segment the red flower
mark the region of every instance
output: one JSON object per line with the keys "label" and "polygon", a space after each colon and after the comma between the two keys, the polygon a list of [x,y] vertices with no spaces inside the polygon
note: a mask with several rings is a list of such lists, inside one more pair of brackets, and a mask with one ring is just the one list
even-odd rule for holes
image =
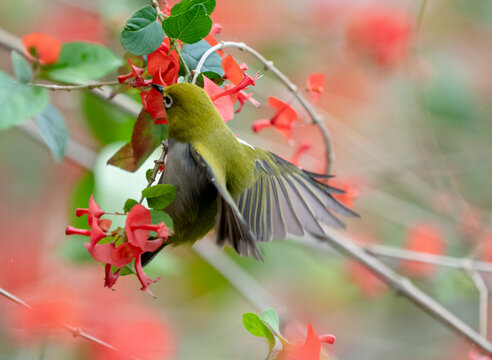
{"label": "red flower", "polygon": [[279,358],[283,360],[319,360],[320,356],[321,348],[321,344],[324,343],[333,344],[335,341],[335,336],[328,334],[322,335],[318,337],[309,323],[307,326],[307,335],[304,343],[298,344],[291,347],[284,351],[280,354]]}
{"label": "red flower", "polygon": [[217,85],[206,77],[204,75],[203,79],[204,83],[204,90],[208,93],[220,115],[224,121],[228,121],[234,118],[234,104],[237,99],[237,95],[223,96],[217,98],[216,96],[224,92],[224,89]]}
{"label": "red flower", "polygon": [[299,162],[301,155],[302,155],[312,148],[312,144],[310,140],[305,140],[296,150],[294,154],[290,160],[290,162],[296,165],[297,166],[299,166]]}
{"label": "red flower", "polygon": [[125,75],[118,76],[118,81],[120,84],[125,83],[128,79],[135,78],[135,80],[133,83],[129,83],[130,86],[137,87],[148,86],[151,84],[151,80],[144,80],[141,75],[145,72],[145,69],[135,66],[132,61],[128,57],[128,62],[131,68],[131,72]]}
{"label": "red flower", "polygon": [[[141,255],[146,252],[151,251],[155,251],[169,235],[169,230],[163,222],[157,225],[152,225],[150,211],[140,204],[133,206],[127,216],[125,224],[125,235],[107,234],[111,225],[111,221],[107,219],[99,219],[104,213],[91,197],[89,205],[89,209],[77,209],[76,213],[78,217],[87,213],[90,222],[91,230],[77,229],[67,225],[66,232],[67,235],[77,234],[79,235],[90,236],[91,242],[84,244],[88,251],[95,260],[106,264],[105,271],[105,287],[112,287],[116,282],[119,276],[120,269],[131,262],[135,259],[135,264],[136,274],[142,285],[141,290],[151,293],[148,288],[150,284],[160,279],[152,280],[144,273],[141,263]],[[108,243],[99,244],[99,241],[111,235],[116,237],[113,241]],[[150,231],[157,232],[157,240],[149,240]],[[119,269],[114,274],[111,270],[111,265]],[[122,239],[118,246],[116,243]]]}
{"label": "red flower", "polygon": [[140,93],[141,100],[144,107],[148,114],[150,114],[154,120],[154,124],[168,124],[166,112],[164,107],[163,102],[162,94],[158,91],[152,88],[152,89]]}
{"label": "red flower", "polygon": [[295,121],[297,121],[298,117],[297,113],[289,104],[285,103],[274,97],[269,97],[268,102],[269,106],[276,109],[276,113],[272,118],[259,120],[254,122],[253,127],[253,132],[258,132],[267,127],[272,126],[286,136],[289,141],[292,141],[292,131]]}
{"label": "red flower", "polygon": [[170,51],[169,38],[166,38],[162,44],[152,53],[148,55],[148,72],[154,77],[153,82],[163,85],[168,86],[176,83],[179,75],[179,58],[177,52],[174,50]]}
{"label": "red flower", "polygon": [[225,74],[224,78],[229,80],[230,82],[234,84],[238,84],[243,78],[243,72],[240,67],[235,61],[231,55],[228,55],[223,59],[221,64]]}
{"label": "red flower", "polygon": [[33,59],[37,59],[40,63],[45,65],[54,64],[58,60],[61,49],[61,43],[57,40],[49,35],[40,32],[36,32],[27,35],[22,38],[22,42],[27,56]]}
{"label": "red flower", "polygon": [[352,179],[344,179],[334,178],[330,180],[330,185],[346,192],[342,194],[336,194],[334,195],[337,200],[341,202],[346,206],[350,208],[353,207],[353,203],[355,199],[359,196],[359,191],[360,183],[358,184],[359,181]]}
{"label": "red flower", "polygon": [[350,23],[347,32],[348,43],[354,49],[369,56],[375,62],[381,65],[394,65],[401,61],[408,52],[411,35],[411,21],[407,14],[384,8],[373,7],[364,9],[355,14]]}
{"label": "red flower", "polygon": [[324,90],[324,83],[325,79],[323,74],[319,73],[314,73],[309,76],[309,77],[307,81],[306,86],[308,92],[311,98],[311,101],[314,105],[318,102],[322,95]]}
{"label": "red flower", "polygon": [[[416,224],[407,230],[405,239],[404,248],[409,250],[432,254],[440,255],[445,252],[445,243],[444,243],[441,231],[434,225],[430,223],[422,222]],[[415,276],[421,276],[423,277],[432,275],[435,269],[435,265],[431,264],[410,261],[406,261],[402,263],[405,270]]]}
{"label": "red flower", "polygon": [[[218,44],[217,40],[214,37],[214,35],[218,34],[221,32],[222,28],[222,26],[218,24],[214,23],[212,26],[210,33],[203,39],[212,47]],[[219,49],[218,54],[222,57],[223,55],[223,51]]]}

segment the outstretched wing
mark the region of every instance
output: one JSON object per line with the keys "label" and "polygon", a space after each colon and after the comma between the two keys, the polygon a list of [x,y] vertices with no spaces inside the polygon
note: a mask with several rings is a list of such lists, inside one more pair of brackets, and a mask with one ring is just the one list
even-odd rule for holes
{"label": "outstretched wing", "polygon": [[227,242],[240,254],[247,256],[251,254],[255,258],[262,258],[256,243],[276,239],[285,239],[288,234],[302,236],[306,232],[321,236],[325,234],[319,222],[336,227],[346,227],[336,216],[332,212],[349,217],[357,217],[358,215],[337,201],[332,195],[345,193],[316,179],[330,177],[305,171],[273,154],[259,149],[254,150],[257,157],[254,168],[254,180],[248,188],[233,197],[228,191],[226,179],[222,169],[214,165],[212,159],[207,159],[206,153],[200,153],[199,149],[192,148],[193,155],[199,164],[206,168],[210,180],[216,187],[220,196],[218,203],[218,210],[216,230],[218,244],[222,245]]}

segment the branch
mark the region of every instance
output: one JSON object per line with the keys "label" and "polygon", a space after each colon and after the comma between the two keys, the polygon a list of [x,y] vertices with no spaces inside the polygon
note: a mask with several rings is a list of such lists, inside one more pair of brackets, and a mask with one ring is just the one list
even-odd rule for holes
{"label": "branch", "polygon": [[160,21],[162,22],[166,16],[163,13],[160,9],[159,5],[157,0],[151,0],[151,4],[152,6],[156,11]]}
{"label": "branch", "polygon": [[109,81],[93,83],[82,84],[74,85],[63,85],[53,84],[31,83],[26,84],[28,85],[45,88],[53,91],[69,91],[83,89],[91,89],[100,88],[104,86],[108,86],[119,85],[119,82],[116,80],[112,81]]}
{"label": "branch", "polygon": [[407,278],[400,276],[390,268],[366,252],[351,241],[348,237],[337,232],[331,229],[326,229],[327,236],[317,238],[322,241],[310,245],[316,249],[331,250],[330,245],[339,252],[361,264],[388,285],[395,290],[396,294],[404,296],[424,311],[466,339],[480,348],[488,354],[492,354],[492,344],[486,339],[444,307],[418,288]]}
{"label": "branch", "polygon": [[335,158],[331,144],[329,132],[323,121],[323,117],[315,111],[313,107],[302,95],[298,90],[297,86],[288,79],[279,69],[274,66],[273,62],[266,59],[258,52],[244,43],[240,42],[223,41],[207,50],[200,59],[194,72],[192,83],[195,84],[203,66],[208,57],[218,50],[229,47],[236,48],[242,51],[245,51],[251,54],[264,64],[266,70],[271,71],[287,88],[296,98],[312,119],[313,123],[320,129],[325,143],[326,162],[326,172],[330,173],[331,166]]}
{"label": "branch", "polygon": [[[63,323],[59,325],[68,331],[75,337],[80,337],[98,345],[116,352],[121,355],[127,358],[135,360],[139,360],[138,358],[126,354],[121,352],[113,346],[85,332],[80,328],[76,327]],[[0,287],[0,295],[14,303],[15,303],[27,309],[32,310],[36,309],[30,305],[14,295]]]}
{"label": "branch", "polygon": [[479,321],[480,333],[485,339],[487,336],[487,331],[488,303],[488,299],[489,291],[487,286],[481,274],[474,270],[466,269],[465,271],[473,282],[478,291],[479,295]]}
{"label": "branch", "polygon": [[[151,187],[154,182],[156,179],[157,174],[160,168],[163,164],[165,164],[168,151],[167,139],[162,141],[162,146],[163,150],[159,160],[155,161],[155,165],[153,169],[153,171],[150,177],[147,185],[146,188]],[[143,194],[140,199],[139,204],[143,203],[144,198]]]}
{"label": "branch", "polygon": [[480,261],[474,261],[467,258],[458,258],[440,255],[419,252],[397,248],[395,248],[388,246],[376,244],[370,244],[354,241],[356,243],[368,253],[375,256],[393,258],[401,260],[408,260],[442,266],[477,272],[492,272],[492,265],[490,262]]}

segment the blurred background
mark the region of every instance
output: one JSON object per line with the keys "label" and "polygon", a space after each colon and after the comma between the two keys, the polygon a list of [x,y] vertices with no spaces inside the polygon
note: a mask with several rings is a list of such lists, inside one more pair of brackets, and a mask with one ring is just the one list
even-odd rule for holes
{"label": "blurred background", "polygon": [[[262,244],[265,262],[241,258],[228,249],[216,255],[212,240],[204,240],[200,254],[186,247],[165,250],[151,266],[149,274],[163,278],[152,286],[155,299],[139,291],[136,277],[121,277],[114,292],[103,288],[103,269],[83,252],[83,240],[63,235],[66,224],[75,224],[74,208],[85,207],[92,192],[104,210],[120,210],[130,191],[137,195],[146,182],[143,174],[129,177],[120,170],[106,167],[105,161],[130,135],[135,119],[87,91],[50,92],[51,99],[68,122],[70,137],[98,153],[95,171],[88,171],[68,159],[56,164],[45,147],[17,128],[0,133],[0,286],[29,303],[45,307],[50,316],[62,318],[94,335],[144,359],[263,359],[269,349],[265,340],[250,335],[241,324],[242,313],[260,311],[220,273],[243,270],[264,293],[236,276],[242,286],[280,313],[287,338],[304,339],[306,323],[311,323],[318,334],[333,333],[338,341],[325,349],[332,359],[467,359],[470,346],[403,298],[397,296],[363,268],[334,253],[322,253],[291,241]],[[242,41],[261,52],[302,89],[312,71],[325,74],[325,92],[317,106],[330,132],[335,156],[331,172],[337,175],[334,184],[348,191],[339,199],[363,216],[349,222],[346,233],[362,242],[492,262],[492,162],[492,67],[492,2],[486,0],[368,1],[306,0],[234,1],[218,0],[212,19],[223,27],[216,39]],[[132,0],[43,0],[1,0],[0,27],[19,38],[33,31],[43,31],[63,42],[82,40],[104,44],[123,56],[118,36],[128,17],[148,2]],[[62,330],[45,332],[36,325],[43,323],[18,306],[0,298],[0,359],[110,359],[113,355]],[[290,160],[301,146],[304,150],[297,158],[300,165],[312,171],[324,171],[323,140],[305,112],[293,101],[302,121],[296,124],[292,144],[272,127],[254,135],[251,128],[253,121],[274,115],[266,100],[270,95],[289,102],[293,96],[266,71],[252,91],[262,106],[258,109],[248,106],[229,123],[234,132],[253,145],[265,147]],[[383,259],[470,325],[479,327],[478,294],[473,282],[461,270]],[[230,50],[238,63],[247,62],[251,74],[263,68],[247,54]],[[10,51],[0,49],[0,70],[12,74]],[[203,259],[204,254],[222,266],[220,271]]]}

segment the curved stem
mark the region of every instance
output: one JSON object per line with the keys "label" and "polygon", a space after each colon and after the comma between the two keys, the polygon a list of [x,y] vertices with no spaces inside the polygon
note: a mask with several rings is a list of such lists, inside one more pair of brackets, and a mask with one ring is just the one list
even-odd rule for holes
{"label": "curved stem", "polygon": [[112,81],[107,81],[103,82],[93,83],[74,85],[64,85],[52,84],[30,83],[26,85],[46,88],[52,91],[69,91],[83,89],[93,89],[100,88],[104,86],[110,86],[119,85],[119,82],[116,80]]}
{"label": "curved stem", "polygon": [[271,71],[287,88],[296,98],[312,119],[312,122],[320,129],[325,143],[326,163],[326,171],[328,174],[335,157],[333,153],[329,132],[323,121],[323,117],[315,111],[313,107],[304,97],[299,91],[297,86],[286,77],[279,69],[274,66],[273,62],[268,60],[255,50],[242,42],[238,42],[224,41],[212,47],[205,52],[200,59],[194,72],[192,83],[195,84],[203,66],[208,57],[218,50],[229,47],[236,48],[242,51],[245,51],[251,54],[264,64],[266,70]]}

